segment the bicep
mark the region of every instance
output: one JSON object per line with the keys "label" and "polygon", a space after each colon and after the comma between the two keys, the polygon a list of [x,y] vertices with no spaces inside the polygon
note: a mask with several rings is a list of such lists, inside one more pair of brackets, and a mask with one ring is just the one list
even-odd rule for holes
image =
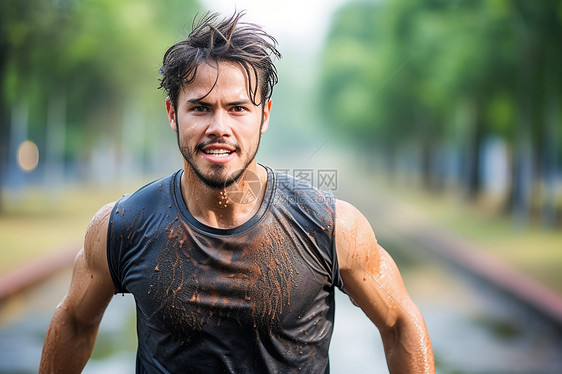
{"label": "bicep", "polygon": [[61,304],[77,323],[85,325],[95,325],[100,321],[104,311],[113,295],[113,285],[107,263],[106,248],[107,226],[112,204],[103,207],[92,219],[85,236],[84,246],[77,255],[74,264],[71,284],[67,295]]}
{"label": "bicep", "polygon": [[408,294],[399,271],[394,261],[384,248],[378,244],[374,232],[365,217],[352,206],[346,203],[340,202],[336,209],[336,246],[344,290],[352,299],[381,330],[393,327],[401,320],[410,318],[417,319],[417,309]]}

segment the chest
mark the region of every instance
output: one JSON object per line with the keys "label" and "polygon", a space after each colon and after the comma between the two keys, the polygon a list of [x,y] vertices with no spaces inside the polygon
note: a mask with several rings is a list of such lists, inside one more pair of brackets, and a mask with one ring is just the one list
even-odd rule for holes
{"label": "chest", "polygon": [[317,315],[313,318],[322,318],[323,298],[328,295],[328,277],[313,270],[307,247],[313,244],[306,235],[288,235],[283,227],[273,223],[261,225],[259,229],[234,237],[211,237],[192,230],[179,220],[165,228],[159,240],[140,246],[139,250],[146,253],[137,257],[138,265],[128,267],[132,273],[127,288],[134,294],[138,308],[148,322],[163,329],[188,335],[206,328],[231,325],[244,326],[257,329],[285,330],[311,320],[312,309]]}

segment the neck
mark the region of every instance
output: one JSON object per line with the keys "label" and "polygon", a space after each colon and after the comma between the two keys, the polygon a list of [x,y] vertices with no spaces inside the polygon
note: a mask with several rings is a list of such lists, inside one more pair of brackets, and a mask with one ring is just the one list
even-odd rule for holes
{"label": "neck", "polygon": [[212,188],[201,181],[188,164],[184,162],[184,171],[181,181],[182,196],[189,212],[198,220],[208,226],[219,228],[232,228],[240,225],[249,220],[258,210],[265,194],[267,179],[267,170],[253,161],[237,182],[225,188]]}

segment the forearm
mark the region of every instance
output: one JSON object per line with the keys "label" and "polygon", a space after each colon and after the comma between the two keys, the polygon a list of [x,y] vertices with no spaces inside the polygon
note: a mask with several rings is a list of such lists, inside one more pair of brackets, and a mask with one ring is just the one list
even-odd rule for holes
{"label": "forearm", "polygon": [[425,325],[411,324],[408,326],[398,324],[392,329],[382,334],[386,357],[390,374],[400,374],[404,373],[411,374],[431,374],[435,373],[433,350],[431,344]]}
{"label": "forearm", "polygon": [[63,373],[80,373],[84,367],[91,354],[95,341],[98,329],[98,325],[83,326],[79,328],[77,323],[61,308],[59,307],[52,320],[47,333],[43,347],[39,371],[40,374]]}

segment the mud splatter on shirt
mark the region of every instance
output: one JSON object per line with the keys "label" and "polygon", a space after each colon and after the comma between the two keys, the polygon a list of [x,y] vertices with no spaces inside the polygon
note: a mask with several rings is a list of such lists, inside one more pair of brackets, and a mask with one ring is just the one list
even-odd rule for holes
{"label": "mud splatter on shirt", "polygon": [[335,253],[334,232],[334,198],[286,175],[280,175],[268,169],[268,179],[265,197],[256,215],[240,226],[230,229],[220,229],[207,226],[196,220],[185,207],[179,186],[181,171],[147,185],[132,195],[124,197],[114,207],[108,233],[108,261],[116,293],[129,292],[134,295],[137,306],[137,326],[139,342],[136,372],[263,373],[309,372],[320,373],[328,371],[328,349],[333,327],[334,303],[334,286],[341,286]]}

